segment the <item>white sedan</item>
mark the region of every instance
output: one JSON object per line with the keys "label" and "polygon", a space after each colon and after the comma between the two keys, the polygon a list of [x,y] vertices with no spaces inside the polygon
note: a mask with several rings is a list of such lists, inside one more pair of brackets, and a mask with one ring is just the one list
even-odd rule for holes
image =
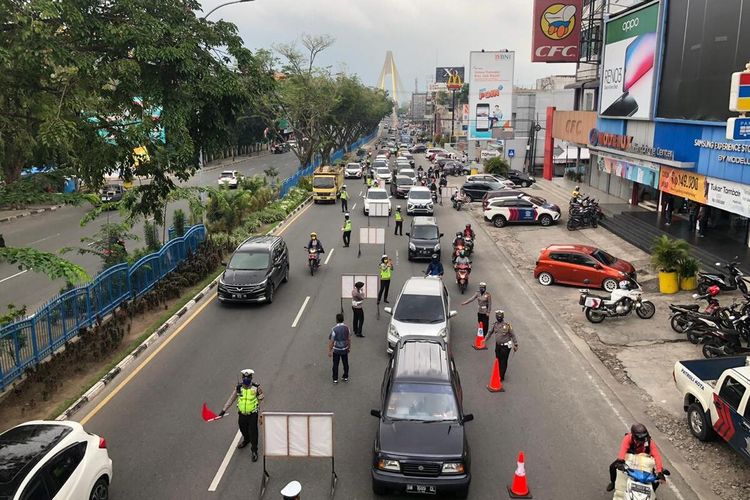
{"label": "white sedan", "polygon": [[230,188],[237,189],[240,176],[239,171],[233,170],[222,171],[217,182],[219,186],[224,186]]}
{"label": "white sedan", "polygon": [[389,184],[391,181],[392,174],[391,170],[387,167],[377,167],[375,170],[375,177],[379,180],[381,185]]}
{"label": "white sedan", "polygon": [[355,162],[353,163],[348,163],[345,168],[344,173],[345,178],[361,178],[363,174],[363,170],[361,164]]}
{"label": "white sedan", "polygon": [[0,498],[13,500],[41,498],[107,500],[112,478],[112,462],[108,455],[106,442],[103,438],[86,432],[79,423],[72,421],[30,421],[7,430],[0,435]]}
{"label": "white sedan", "polygon": [[390,215],[392,209],[390,197],[384,188],[370,188],[364,198],[363,211],[365,215],[370,215],[372,210],[372,216],[383,216]]}

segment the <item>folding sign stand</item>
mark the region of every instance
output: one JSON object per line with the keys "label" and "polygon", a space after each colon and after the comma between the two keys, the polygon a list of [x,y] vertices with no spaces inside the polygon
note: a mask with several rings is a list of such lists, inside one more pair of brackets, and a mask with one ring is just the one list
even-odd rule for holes
{"label": "folding sign stand", "polygon": [[333,451],[333,421],[334,413],[275,412],[262,412],[264,449],[263,458],[263,473],[259,499],[264,496],[270,477],[267,467],[267,457],[311,458],[331,458],[331,498],[333,498],[338,477],[335,471],[335,463]]}
{"label": "folding sign stand", "polygon": [[361,257],[361,245],[366,244],[383,245],[383,253],[386,253],[385,238],[385,228],[368,227],[364,228],[360,228],[358,250],[358,258]]}

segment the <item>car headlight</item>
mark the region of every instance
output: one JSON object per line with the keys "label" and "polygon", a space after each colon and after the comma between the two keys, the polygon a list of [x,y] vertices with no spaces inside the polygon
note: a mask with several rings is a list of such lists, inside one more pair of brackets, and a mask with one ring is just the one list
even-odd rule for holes
{"label": "car headlight", "polygon": [[434,207],[433,206],[433,201],[432,203],[431,201],[427,203],[427,207],[430,208]]}
{"label": "car headlight", "polygon": [[400,465],[399,461],[395,460],[383,459],[378,459],[377,467],[379,470],[400,472]]}
{"label": "car headlight", "polygon": [[409,249],[412,251],[416,251],[416,247],[414,243],[409,243]]}
{"label": "car headlight", "polygon": [[388,331],[388,335],[391,336],[398,338],[400,337],[399,333],[396,327],[392,324],[390,324],[389,327]]}
{"label": "car headlight", "polygon": [[433,250],[436,252],[440,251],[441,248],[440,243],[439,243],[435,245]]}
{"label": "car headlight", "polygon": [[464,463],[460,462],[448,462],[443,464],[442,469],[442,474],[463,474],[465,471]]}
{"label": "car headlight", "polygon": [[447,337],[447,327],[443,327],[439,332],[439,336],[443,337]]}

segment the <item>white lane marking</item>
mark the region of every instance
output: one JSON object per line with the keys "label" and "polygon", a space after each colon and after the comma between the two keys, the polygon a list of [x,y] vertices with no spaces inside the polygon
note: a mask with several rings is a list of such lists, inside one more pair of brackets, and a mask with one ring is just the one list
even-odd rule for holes
{"label": "white lane marking", "polygon": [[360,198],[361,197],[363,193],[361,190],[359,193]]}
{"label": "white lane marking", "polygon": [[241,434],[238,430],[214,477],[208,489],[209,492],[213,492],[217,490],[218,485],[224,474],[241,438]]}
{"label": "white lane marking", "polygon": [[310,296],[306,296],[306,297],[291,326],[293,328],[297,327],[299,321],[310,299]]}
{"label": "white lane marking", "polygon": [[57,233],[53,235],[51,235],[31,242],[27,245],[31,245],[42,242],[55,237],[60,236],[61,233]]}
{"label": "white lane marking", "polygon": [[356,209],[357,203],[354,203],[351,209],[351,211],[354,211],[355,207]]}
{"label": "white lane marking", "polygon": [[28,269],[19,272],[8,277],[4,278],[0,280],[0,283],[2,283],[13,278],[21,275],[29,271],[28,270]]}
{"label": "white lane marking", "polygon": [[335,248],[332,248],[330,252],[324,262],[325,265],[329,265],[328,264],[335,250]]}
{"label": "white lane marking", "polygon": [[397,249],[396,251],[396,265],[400,264],[399,263],[399,253]]}

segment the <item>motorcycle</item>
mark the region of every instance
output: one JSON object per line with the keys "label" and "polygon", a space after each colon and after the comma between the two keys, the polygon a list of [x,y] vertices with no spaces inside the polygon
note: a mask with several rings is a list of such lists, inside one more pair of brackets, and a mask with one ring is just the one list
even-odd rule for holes
{"label": "motorcycle", "polygon": [[625,288],[619,287],[612,291],[609,298],[592,294],[588,289],[580,290],[579,302],[586,317],[592,323],[601,323],[605,318],[610,317],[626,316],[634,310],[641,319],[650,319],[655,313],[655,305],[650,301],[642,299],[642,290],[639,284],[634,280],[630,280]]}
{"label": "motorcycle", "polygon": [[729,272],[729,277],[722,273],[714,273],[698,272],[698,290],[701,294],[706,293],[708,287],[715,285],[724,291],[730,291],[738,289],[746,296],[748,292],[747,284],[744,279],[742,271],[737,268],[738,262],[734,261],[722,266],[720,262],[715,263],[716,267],[725,267]]}
{"label": "motorcycle", "polygon": [[464,243],[460,243],[456,244],[454,242],[453,249],[452,258],[452,262],[455,262],[456,258],[459,256],[461,251],[466,251],[465,241]]}
{"label": "motorcycle", "polygon": [[467,257],[471,255],[473,253],[474,243],[473,238],[468,236],[464,236],[464,249]]}
{"label": "motorcycle", "polygon": [[598,207],[588,207],[580,210],[581,211],[576,211],[569,215],[566,227],[570,231],[590,226],[597,229],[600,218],[598,211]]}
{"label": "motorcycle", "polygon": [[320,259],[319,252],[316,248],[312,248],[304,247],[308,252],[308,263],[310,270],[311,275],[314,275],[315,271],[319,270],[320,263]]}
{"label": "motorcycle", "polygon": [[461,294],[464,294],[468,286],[469,279],[469,275],[471,270],[471,266],[467,264],[460,264],[456,266],[455,265],[456,281],[460,290]]}
{"label": "motorcycle", "polygon": [[624,464],[619,467],[613,496],[613,500],[656,500],[656,496],[655,491],[658,484],[664,477],[670,475],[670,470],[664,469],[661,475],[655,473],[655,461],[649,454],[628,454]]}
{"label": "motorcycle", "polygon": [[699,313],[709,315],[715,315],[720,309],[720,303],[715,297],[720,291],[718,287],[710,287],[706,294],[693,294],[694,300],[705,300],[707,303],[704,310],[701,313],[699,304],[669,304],[670,314],[670,324],[673,330],[678,333],[685,333],[685,329],[690,319],[695,313]]}

